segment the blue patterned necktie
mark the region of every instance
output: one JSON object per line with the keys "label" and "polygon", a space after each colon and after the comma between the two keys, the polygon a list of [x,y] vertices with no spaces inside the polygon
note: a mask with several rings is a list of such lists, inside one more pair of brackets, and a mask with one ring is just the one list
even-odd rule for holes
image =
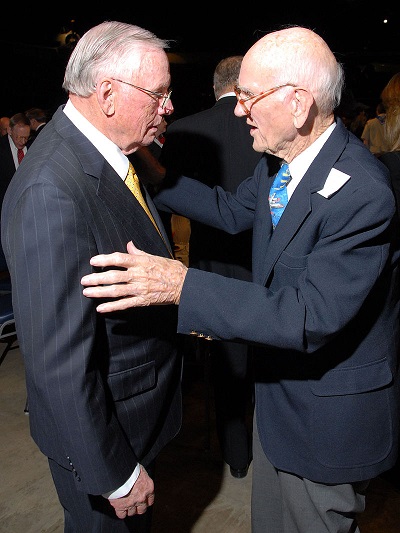
{"label": "blue patterned necktie", "polygon": [[281,216],[288,202],[287,185],[290,181],[291,177],[288,164],[284,163],[281,167],[276,176],[270,190],[269,201],[273,230],[278,223]]}

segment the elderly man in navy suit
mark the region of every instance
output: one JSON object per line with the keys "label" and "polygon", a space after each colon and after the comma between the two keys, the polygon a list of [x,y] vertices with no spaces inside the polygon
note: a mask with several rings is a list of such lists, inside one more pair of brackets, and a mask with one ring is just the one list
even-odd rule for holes
{"label": "elderly man in navy suit", "polygon": [[[247,117],[255,150],[274,154],[285,161],[282,183],[277,187],[263,157],[251,178],[244,181],[233,195],[182,176],[159,194],[157,205],[233,233],[253,228],[253,283],[185,267],[179,262],[150,255],[129,244],[128,253],[93,257],[91,265],[104,269],[116,264],[120,270],[92,274],[82,280],[86,297],[113,297],[112,301],[98,303],[101,315],[120,309],[170,303],[178,305],[178,332],[253,344],[255,348],[255,416],[253,448],[252,531],[256,533],[357,533],[357,514],[363,512],[368,481],[394,466],[398,452],[399,422],[399,234],[395,201],[387,169],[335,116],[344,81],[343,70],[324,40],[308,28],[291,27],[268,34],[255,43],[244,56],[236,89],[238,101],[234,114]],[[274,218],[277,205],[281,214],[281,219]]]}
{"label": "elderly man in navy suit", "polygon": [[[110,20],[92,28],[79,41],[67,64],[63,86],[69,95],[68,102],[60,107],[29,149],[26,159],[13,178],[4,201],[2,217],[2,241],[12,280],[14,309],[18,337],[25,364],[31,433],[42,452],[48,457],[52,474],[65,517],[65,531],[69,533],[150,531],[150,511],[154,498],[153,464],[160,451],[178,433],[181,423],[181,360],[176,351],[176,310],[175,306],[151,307],[101,316],[96,311],[95,302],[82,296],[80,278],[92,271],[88,261],[93,254],[125,249],[125,242],[131,239],[141,248],[153,254],[172,258],[172,251],[156,209],[130,166],[126,155],[152,142],[163,116],[172,112],[169,63],[165,49],[168,43],[142,28]],[[130,190],[124,181],[127,175],[135,187]]]}

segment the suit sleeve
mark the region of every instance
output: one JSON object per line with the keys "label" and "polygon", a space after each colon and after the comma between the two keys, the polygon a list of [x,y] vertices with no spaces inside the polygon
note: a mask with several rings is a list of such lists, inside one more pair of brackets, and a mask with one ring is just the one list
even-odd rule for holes
{"label": "suit sleeve", "polygon": [[194,179],[183,176],[178,177],[171,175],[166,176],[166,186],[155,196],[154,201],[158,209],[168,212],[172,212],[211,226],[231,234],[236,234],[249,229],[253,227],[257,200],[258,188],[267,183],[268,169],[266,159],[263,158],[257,166],[253,176],[241,182],[235,194],[226,191],[220,186],[210,187]]}
{"label": "suit sleeve", "polygon": [[[393,246],[395,205],[392,193],[388,187],[365,177],[366,184],[360,191],[350,183],[329,200],[317,195],[319,210],[311,225],[303,224],[284,249],[274,252],[273,244],[269,245],[267,254],[276,254],[271,272],[264,278],[251,283],[189,268],[184,284],[179,306],[179,333],[189,334],[195,332],[214,339],[247,342],[268,347],[290,349],[306,353],[312,353],[324,346],[345,330],[355,318],[367,328],[367,318],[363,322],[360,317],[376,316],[384,294],[388,300],[397,296],[388,294]],[[259,255],[262,243],[256,242],[253,253],[259,263],[267,260]],[[197,210],[206,209],[206,205],[199,200]],[[260,239],[269,239],[266,233],[259,232]],[[256,223],[261,224],[261,208]],[[268,210],[264,209],[264,216],[268,216]]]}

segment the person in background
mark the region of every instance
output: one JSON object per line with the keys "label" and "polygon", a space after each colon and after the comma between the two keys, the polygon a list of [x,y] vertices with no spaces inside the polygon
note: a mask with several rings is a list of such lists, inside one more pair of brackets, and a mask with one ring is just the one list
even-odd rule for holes
{"label": "person in background", "polygon": [[385,131],[385,135],[387,150],[380,155],[380,160],[388,167],[397,202],[398,213],[400,217],[400,72],[393,75],[382,91],[381,97],[386,109]]}
{"label": "person in background", "polygon": [[[234,192],[245,177],[251,176],[262,154],[253,150],[249,127],[243,117],[239,119],[233,115],[237,100],[233,89],[237,83],[243,56],[231,56],[222,59],[216,66],[213,73],[213,89],[216,102],[210,109],[173,121],[168,130],[168,135],[161,157],[161,162],[169,172],[190,176],[210,186],[220,185],[226,190]],[[210,343],[203,339],[188,339],[194,342],[206,360],[210,358],[214,394],[217,430],[223,458],[230,467],[231,474],[238,478],[245,477],[252,457],[251,446],[251,425],[248,418],[252,411],[253,392],[251,369],[251,357],[247,345],[228,342]],[[194,221],[190,221],[189,266],[248,281],[252,279],[251,272],[252,234],[251,230],[232,236],[222,231]]]}
{"label": "person in background", "polygon": [[369,107],[361,102],[355,103],[354,114],[349,126],[350,131],[359,138],[361,139],[361,137],[367,122],[371,117],[371,112]]}
{"label": "person in background", "polygon": [[[172,112],[169,63],[165,49],[169,43],[140,27],[115,21],[107,21],[88,30],[75,47],[66,66],[63,87],[70,98],[60,107],[29,149],[26,159],[13,178],[5,197],[2,214],[2,242],[13,285],[13,304],[18,338],[25,365],[31,435],[47,459],[64,513],[66,533],[86,533],[149,532],[154,498],[154,463],[160,451],[179,431],[181,424],[181,358],[176,347],[176,308],[172,306],[128,311],[106,317],[96,314],[95,302],[83,297],[80,282],[82,275],[90,272],[89,260],[93,253],[108,253],[116,248],[123,252],[127,240],[132,239],[141,248],[158,255],[172,257],[172,251],[151,198],[131,172],[127,155],[152,142],[163,116]],[[124,183],[126,176],[132,183]]]}
{"label": "person in background", "polygon": [[46,111],[40,108],[29,108],[25,113],[30,121],[31,129],[31,134],[29,142],[32,143],[36,138],[39,133],[46,124],[48,120]]}
{"label": "person in background", "polygon": [[395,200],[386,167],[335,116],[344,83],[344,71],[325,41],[309,28],[293,26],[264,35],[245,54],[240,71],[235,115],[247,117],[255,151],[273,154],[286,162],[275,177],[270,174],[265,157],[234,194],[183,176],[166,178],[165,187],[155,198],[157,205],[235,234],[253,227],[253,282],[245,281],[186,267],[178,261],[151,255],[128,242],[128,253],[99,254],[90,260],[94,272],[82,278],[83,292],[90,300],[99,297],[97,309],[102,317],[126,309],[172,304],[178,305],[178,333],[254,344],[255,416],[253,440],[252,533],[358,533],[357,517],[365,508],[365,498],[370,480],[394,466],[398,452],[400,396],[399,363],[399,274],[400,242]]}
{"label": "person in background", "polygon": [[8,134],[8,130],[10,119],[10,118],[5,116],[0,118],[0,136],[4,136]]}
{"label": "person in background", "polygon": [[385,116],[386,118],[385,108],[382,102],[379,102],[376,108],[376,116],[368,120],[365,125],[361,135],[361,139],[364,143],[374,155],[378,156],[386,151],[386,142],[384,132]]}
{"label": "person in background", "polygon": [[30,134],[30,124],[29,120],[24,113],[17,113],[10,118],[7,135],[0,137],[0,206],[1,206],[5,193],[12,177],[22,161],[27,152],[27,145]]}

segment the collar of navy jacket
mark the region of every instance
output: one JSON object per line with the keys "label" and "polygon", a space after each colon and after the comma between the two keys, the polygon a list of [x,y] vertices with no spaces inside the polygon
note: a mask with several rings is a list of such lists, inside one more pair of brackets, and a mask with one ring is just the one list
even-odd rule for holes
{"label": "collar of navy jacket", "polygon": [[[263,275],[263,285],[268,278],[278,258],[310,214],[330,200],[317,193],[322,190],[331,171],[338,162],[349,141],[349,133],[340,119],[337,119],[337,125],[317,156],[314,160],[296,188],[275,230],[272,230],[271,216],[263,216],[260,230],[266,236],[262,239],[258,239],[260,258],[263,257],[263,261],[257,263],[263,266],[258,273]],[[267,187],[261,179],[258,194],[259,198],[257,208],[263,205],[268,207],[268,194],[273,181],[273,175],[268,180]],[[253,272],[256,277],[257,272]]]}

